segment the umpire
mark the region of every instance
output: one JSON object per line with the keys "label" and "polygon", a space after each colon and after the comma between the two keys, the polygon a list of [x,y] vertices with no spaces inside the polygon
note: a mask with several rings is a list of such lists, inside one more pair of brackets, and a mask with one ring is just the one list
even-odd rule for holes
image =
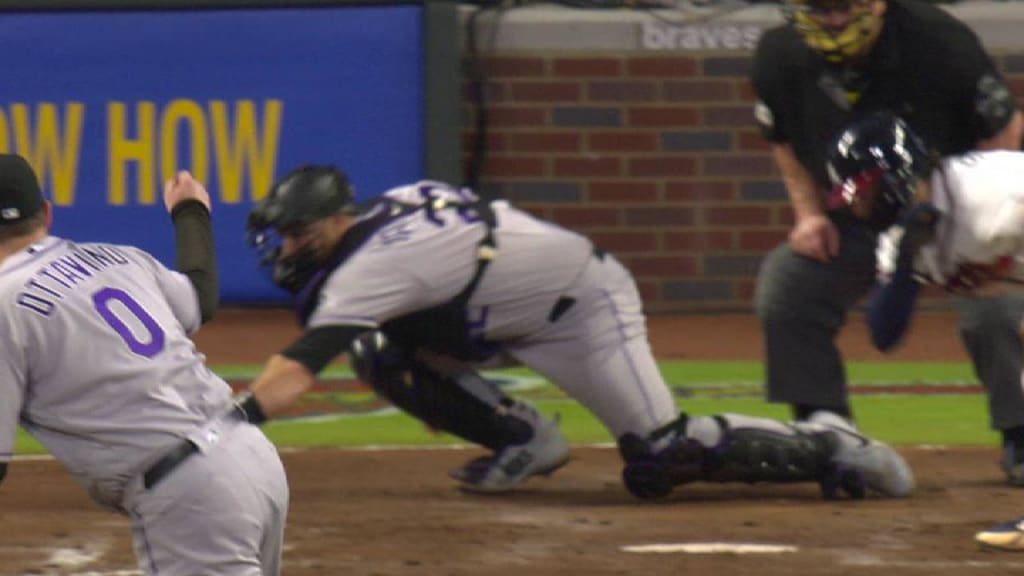
{"label": "umpire", "polygon": [[[1024,121],[1006,84],[973,31],[940,8],[912,0],[785,0],[782,10],[788,23],[765,32],[756,50],[752,76],[758,100],[754,114],[773,153],[794,210],[795,222],[787,241],[765,257],[758,280],[756,304],[765,336],[768,400],[790,404],[798,420],[822,408],[852,419],[843,360],[834,341],[850,310],[873,285],[875,277],[875,244],[878,231],[826,206],[827,175],[824,156],[830,142],[850,121],[883,109],[903,117],[939,155],[959,154],[975,149],[1019,149]],[[1024,298],[957,299],[961,337],[989,396],[990,424],[1003,434],[1003,467],[1011,484],[1024,487],[1024,392],[1022,388],[1022,344],[1019,330],[1024,310]]]}

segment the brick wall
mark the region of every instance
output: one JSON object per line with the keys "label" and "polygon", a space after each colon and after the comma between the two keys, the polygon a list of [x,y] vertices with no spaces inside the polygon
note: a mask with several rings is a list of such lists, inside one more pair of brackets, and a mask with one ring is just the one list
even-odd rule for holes
{"label": "brick wall", "polygon": [[[486,161],[481,174],[481,190],[505,196],[533,213],[584,233],[621,259],[633,271],[649,312],[750,311],[757,267],[763,255],[786,237],[793,218],[770,154],[752,119],[753,94],[747,77],[751,53],[656,54],[609,52],[495,52],[481,60],[490,120]],[[1024,51],[995,54],[1018,95],[1024,95]],[[473,93],[467,78],[465,127],[474,123]],[[472,149],[472,133],[466,130],[465,150]],[[925,305],[942,306],[945,300],[932,297]]]}

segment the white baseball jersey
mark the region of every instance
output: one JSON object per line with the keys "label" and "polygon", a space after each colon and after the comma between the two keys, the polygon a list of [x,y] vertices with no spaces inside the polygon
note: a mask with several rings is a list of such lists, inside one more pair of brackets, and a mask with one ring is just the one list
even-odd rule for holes
{"label": "white baseball jersey", "polygon": [[[545,376],[596,414],[617,437],[626,432],[645,434],[677,417],[674,402],[650,352],[640,299],[631,275],[612,256],[596,256],[591,242],[581,235],[537,219],[503,201],[491,202],[496,219],[494,234],[496,252],[468,304],[469,330]],[[450,301],[469,283],[477,269],[480,243],[486,232],[486,224],[469,212],[444,207],[477,199],[469,192],[436,182],[424,181],[386,191],[384,196],[394,201],[415,206],[426,202],[440,209],[416,211],[382,225],[328,277],[307,326],[362,325],[374,329],[388,320]],[[575,301],[565,314],[552,319],[554,306],[563,297]],[[378,215],[372,210],[363,219]]]}
{"label": "white baseball jersey", "polygon": [[[1024,152],[999,150],[972,153],[945,159],[941,168],[932,174],[932,202],[942,215],[936,230],[936,238],[920,250],[914,262],[914,273],[930,282],[943,285],[955,276],[960,266],[967,264],[991,267],[993,273],[1011,282],[1024,282]],[[884,274],[898,240],[890,232],[882,235],[879,245],[879,261]]]}

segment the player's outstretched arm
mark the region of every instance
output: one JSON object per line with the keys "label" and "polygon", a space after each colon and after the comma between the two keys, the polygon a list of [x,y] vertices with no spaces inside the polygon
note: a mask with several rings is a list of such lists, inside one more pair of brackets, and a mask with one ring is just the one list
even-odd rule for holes
{"label": "player's outstretched arm", "polygon": [[[252,395],[242,405],[249,417],[249,421],[258,424],[267,419],[280,415],[296,402],[301,395],[312,388],[315,382],[315,374],[302,364],[277,353],[269,359],[262,373],[252,384],[250,388]],[[251,416],[254,411],[257,417]]]}
{"label": "player's outstretched arm", "polygon": [[[879,266],[890,271],[888,277],[876,287],[870,297],[867,312],[867,320],[872,341],[876,348],[883,352],[891,350],[899,343],[909,327],[921,285],[915,278],[913,272],[914,259],[921,247],[932,240],[939,214],[932,204],[924,202],[905,209],[895,225],[880,236],[880,242],[888,241],[894,244],[885,254],[879,253]],[[891,258],[894,262],[882,262]]]}
{"label": "player's outstretched arm", "polygon": [[197,292],[202,322],[207,322],[212,318],[219,304],[219,282],[210,213],[210,197],[204,186],[193,178],[188,171],[180,171],[175,178],[167,181],[164,187],[164,203],[175,225],[176,239],[176,269],[188,277]]}
{"label": "player's outstretched arm", "polygon": [[261,374],[250,386],[251,396],[244,399],[240,407],[247,413],[249,422],[258,423],[281,414],[315,384],[316,375],[335,358],[347,350],[356,336],[368,330],[366,326],[335,325],[312,328],[281,352],[270,358]]}
{"label": "player's outstretched arm", "polygon": [[867,312],[867,320],[872,342],[877,349],[883,352],[890,351],[901,341],[909,326],[912,318],[916,299],[920,291],[920,285],[913,277],[909,268],[898,269],[887,283],[877,286],[870,297]]}

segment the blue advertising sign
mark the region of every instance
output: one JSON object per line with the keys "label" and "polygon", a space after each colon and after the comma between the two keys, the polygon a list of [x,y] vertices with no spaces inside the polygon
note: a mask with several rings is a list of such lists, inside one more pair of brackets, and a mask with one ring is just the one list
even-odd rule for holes
{"label": "blue advertising sign", "polygon": [[288,296],[272,284],[245,243],[245,219],[254,202],[264,197],[275,179],[301,163],[331,163],[347,171],[361,199],[423,176],[422,8],[413,4],[322,8],[114,12],[8,13],[0,21],[0,151],[18,152],[31,162],[55,208],[54,234],[78,240],[133,244],[149,251],[173,268],[174,260],[173,230],[161,199],[163,182],[182,169],[190,170],[211,192],[223,300],[227,303],[283,302]]}

